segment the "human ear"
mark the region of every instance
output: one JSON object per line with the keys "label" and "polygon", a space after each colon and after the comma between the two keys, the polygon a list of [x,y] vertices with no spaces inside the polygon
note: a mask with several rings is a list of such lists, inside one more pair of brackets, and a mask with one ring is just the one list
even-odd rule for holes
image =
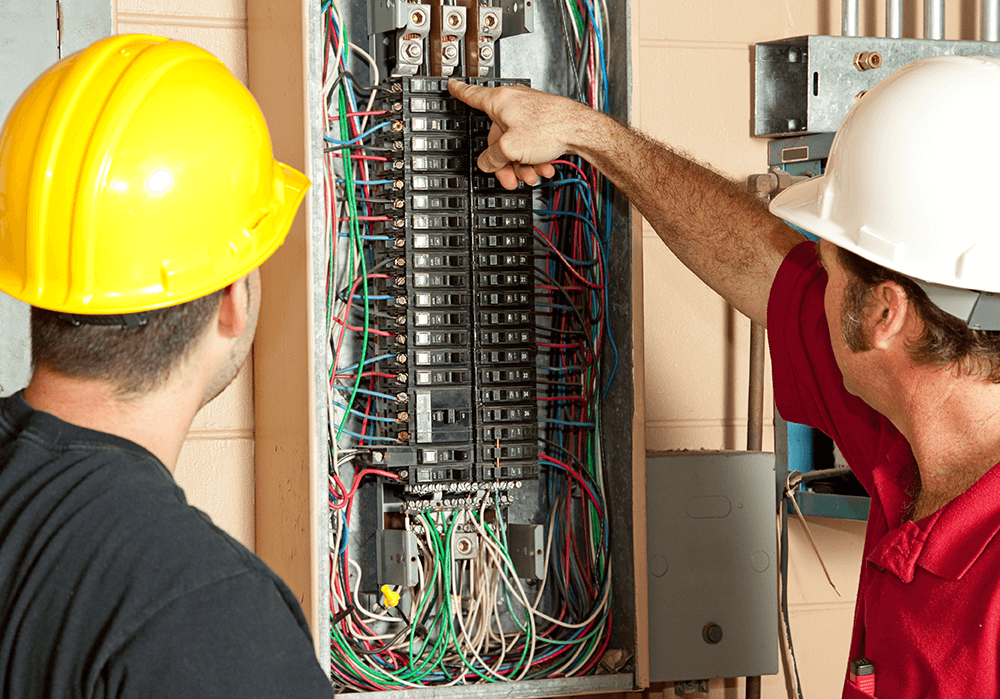
{"label": "human ear", "polygon": [[235,281],[223,290],[222,298],[220,304],[218,319],[218,330],[220,335],[226,338],[231,339],[241,336],[247,328],[249,301],[249,295],[247,277],[245,276]]}
{"label": "human ear", "polygon": [[903,333],[905,329],[911,309],[908,296],[899,284],[892,282],[884,282],[876,288],[869,317],[871,339],[873,347],[886,350],[895,340],[905,339]]}

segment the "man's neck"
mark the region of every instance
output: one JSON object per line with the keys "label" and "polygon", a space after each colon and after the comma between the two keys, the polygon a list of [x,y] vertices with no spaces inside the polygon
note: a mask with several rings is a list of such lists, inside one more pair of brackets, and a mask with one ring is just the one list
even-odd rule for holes
{"label": "man's neck", "polygon": [[190,390],[180,379],[174,379],[152,392],[138,396],[118,397],[112,386],[105,382],[73,378],[39,367],[35,371],[29,386],[24,390],[24,397],[34,409],[49,413],[66,422],[82,427],[114,435],[131,441],[145,448],[156,456],[172,474],[186,434],[200,405],[200,394]]}
{"label": "man's neck", "polygon": [[914,388],[895,422],[912,447],[920,478],[920,489],[911,509],[911,518],[916,520],[933,513],[963,493],[1000,461],[1000,385],[964,376],[958,378],[951,369],[925,370],[923,379]]}

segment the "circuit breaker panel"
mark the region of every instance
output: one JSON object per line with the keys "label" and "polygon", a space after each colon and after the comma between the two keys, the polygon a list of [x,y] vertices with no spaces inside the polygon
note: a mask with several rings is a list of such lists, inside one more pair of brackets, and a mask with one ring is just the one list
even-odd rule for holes
{"label": "circuit breaker panel", "polygon": [[[377,276],[374,327],[387,335],[385,351],[393,355],[377,380],[373,414],[392,420],[378,433],[399,443],[371,452],[371,464],[394,470],[409,497],[420,498],[443,492],[454,498],[472,498],[475,492],[494,492],[505,502],[506,492],[537,476],[536,346],[533,268],[532,194],[526,189],[510,193],[476,168],[473,154],[484,149],[489,122],[447,94],[446,79],[406,77],[392,81],[381,105],[392,121],[372,142],[391,157],[381,163],[380,206],[384,239],[377,242],[373,257],[375,268],[384,267],[389,274]],[[475,81],[493,86],[513,82],[492,79]]]}
{"label": "circuit breaker panel", "polygon": [[[328,445],[329,566],[323,602],[329,606],[329,671],[337,690],[468,695],[461,685],[517,683],[501,692],[507,697],[621,691],[637,687],[637,614],[633,536],[631,298],[631,238],[627,204],[591,166],[575,155],[554,160],[555,177],[509,190],[477,164],[494,127],[488,117],[449,94],[448,77],[516,95],[538,77],[543,86],[609,112],[613,107],[606,45],[613,35],[606,4],[585,0],[559,5],[496,1],[410,2],[328,0],[323,6],[324,47],[322,61],[324,276],[315,283],[327,322],[323,345]],[[558,43],[544,39],[561,27],[567,31]]]}

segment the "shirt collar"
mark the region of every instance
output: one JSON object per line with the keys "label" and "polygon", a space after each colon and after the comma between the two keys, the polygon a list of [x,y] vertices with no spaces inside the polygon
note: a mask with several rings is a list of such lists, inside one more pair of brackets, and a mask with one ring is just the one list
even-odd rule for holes
{"label": "shirt collar", "polygon": [[[1000,531],[1000,465],[995,466],[966,491],[934,513],[916,522],[901,520],[907,497],[898,479],[903,461],[899,458],[905,453],[896,446],[887,454],[889,463],[875,471],[875,484],[886,514],[887,533],[876,543],[866,557],[871,562],[893,573],[904,583],[912,581],[916,565],[944,579],[958,580],[971,568],[986,547]],[[911,463],[912,455],[905,440],[901,440]]]}

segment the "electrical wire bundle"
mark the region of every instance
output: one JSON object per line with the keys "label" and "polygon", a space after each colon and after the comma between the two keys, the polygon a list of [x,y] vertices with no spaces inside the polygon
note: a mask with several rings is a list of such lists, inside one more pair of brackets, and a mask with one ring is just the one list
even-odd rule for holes
{"label": "electrical wire bundle", "polygon": [[[389,159],[371,137],[392,124],[385,112],[373,108],[381,91],[377,61],[348,39],[337,1],[326,0],[321,7],[327,41],[324,65],[324,113],[328,355],[328,408],[331,445],[329,491],[331,514],[330,568],[331,676],[340,687],[365,691],[574,676],[592,673],[610,642],[612,600],[609,522],[600,435],[600,401],[614,373],[602,377],[601,358],[608,340],[607,258],[610,233],[610,189],[597,172],[578,159],[556,161],[558,175],[540,188],[543,196],[536,214],[536,314],[538,321],[539,460],[547,501],[543,579],[527,582],[515,571],[499,494],[481,493],[461,508],[405,512],[405,529],[417,534],[417,584],[403,588],[383,585],[381,595],[371,595],[374,571],[358,557],[360,498],[377,478],[391,485],[400,475],[373,462],[376,447],[398,442],[391,432],[398,420],[373,409],[376,400],[395,400],[388,388],[397,377],[385,368],[396,359],[386,348],[394,334],[382,329],[394,273],[375,251],[393,244],[387,234],[390,180],[379,174]],[[606,7],[583,0],[566,0],[568,48],[573,49],[580,93],[595,108],[606,104]],[[348,68],[358,57],[368,64],[373,86],[362,86]],[[454,555],[460,539],[472,542],[468,556]]]}

